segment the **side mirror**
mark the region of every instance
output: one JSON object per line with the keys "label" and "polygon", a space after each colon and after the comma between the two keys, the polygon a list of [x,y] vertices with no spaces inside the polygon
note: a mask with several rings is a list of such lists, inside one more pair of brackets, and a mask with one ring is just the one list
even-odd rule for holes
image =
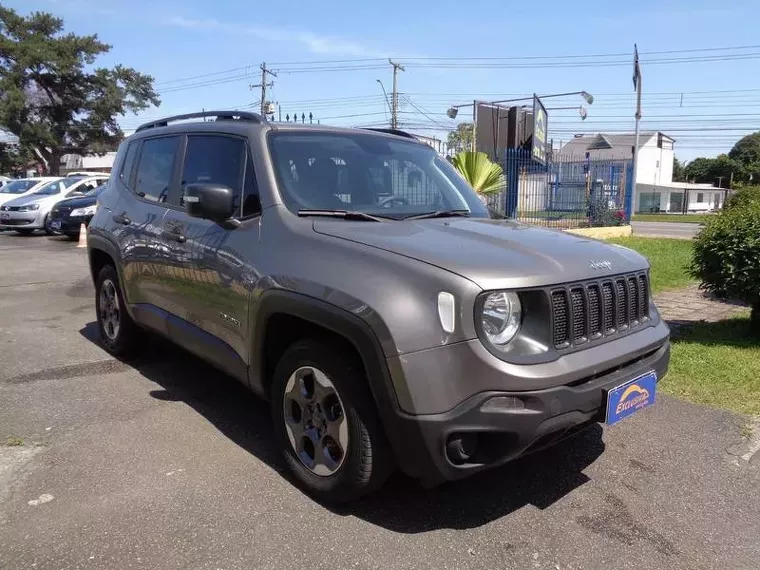
{"label": "side mirror", "polygon": [[185,186],[184,201],[186,213],[192,217],[209,219],[219,223],[224,223],[229,221],[233,214],[233,190],[227,186],[218,184],[200,183],[194,183]]}

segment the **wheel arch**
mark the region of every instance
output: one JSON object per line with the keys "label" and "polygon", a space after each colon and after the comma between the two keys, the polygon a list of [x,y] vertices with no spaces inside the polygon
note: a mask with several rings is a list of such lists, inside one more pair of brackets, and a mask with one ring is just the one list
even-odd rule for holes
{"label": "wheel arch", "polygon": [[118,247],[111,241],[103,236],[90,234],[88,237],[88,257],[89,267],[93,284],[96,286],[98,275],[103,266],[110,264],[114,266],[119,282],[119,286],[125,301],[126,309],[130,317],[134,318],[131,307],[127,298],[127,293],[122,272],[121,256]]}
{"label": "wheel arch", "polygon": [[[326,336],[351,348],[360,359],[382,424],[392,448],[396,452],[403,443],[403,436],[398,429],[399,423],[395,420],[399,411],[398,402],[384,353],[376,333],[364,320],[348,311],[319,299],[293,292],[278,290],[268,290],[259,298],[252,321],[249,383],[252,389],[266,399],[270,399],[271,374],[282,352],[292,343],[303,338],[322,338]],[[289,334],[282,334],[283,329],[279,328],[283,324],[302,328]],[[381,336],[389,333],[385,331],[380,331]]]}

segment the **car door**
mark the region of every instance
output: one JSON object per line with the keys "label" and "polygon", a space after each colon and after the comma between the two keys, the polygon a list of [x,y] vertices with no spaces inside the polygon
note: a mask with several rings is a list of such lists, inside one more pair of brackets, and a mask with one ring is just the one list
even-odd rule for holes
{"label": "car door", "polygon": [[[257,247],[260,206],[251,156],[245,138],[219,134],[188,134],[178,191],[169,196],[169,209],[163,223],[163,238],[171,250],[172,265],[169,269],[171,279],[169,332],[175,341],[240,378],[245,379],[248,354],[246,343],[249,294],[253,281],[245,263],[246,255]],[[242,224],[234,230],[212,221],[191,217],[185,213],[183,199],[186,186],[193,183],[208,183],[221,184],[232,188],[235,194],[235,216]]]}
{"label": "car door", "polygon": [[136,317],[146,324],[165,332],[166,295],[168,274],[166,270],[170,253],[161,236],[164,217],[167,211],[166,201],[172,186],[177,184],[177,171],[183,139],[183,135],[169,135],[136,141],[130,144],[119,176],[114,178],[116,184],[126,190],[119,193],[120,197],[113,209],[112,222],[122,256],[123,280],[128,302],[136,307]]}

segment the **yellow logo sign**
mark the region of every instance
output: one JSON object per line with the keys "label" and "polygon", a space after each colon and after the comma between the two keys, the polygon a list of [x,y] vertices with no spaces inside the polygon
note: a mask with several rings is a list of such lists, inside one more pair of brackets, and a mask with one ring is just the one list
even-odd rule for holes
{"label": "yellow logo sign", "polygon": [[637,407],[646,402],[649,398],[649,391],[646,389],[641,387],[634,383],[627,388],[622,395],[616,408],[616,414],[620,414],[622,412],[632,408]]}

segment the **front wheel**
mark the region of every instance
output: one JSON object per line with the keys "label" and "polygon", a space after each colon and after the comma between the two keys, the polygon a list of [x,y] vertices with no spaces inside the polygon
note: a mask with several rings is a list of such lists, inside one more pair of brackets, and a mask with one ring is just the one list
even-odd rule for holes
{"label": "front wheel", "polygon": [[372,492],[381,486],[393,470],[393,458],[374,405],[363,369],[352,353],[336,345],[325,344],[311,340],[303,340],[295,343],[285,351],[275,370],[272,388],[272,412],[276,437],[283,450],[285,460],[302,488],[317,499],[330,503],[346,502]]}
{"label": "front wheel", "polygon": [[45,231],[47,235],[52,236],[57,235],[55,231],[54,232],[50,226],[50,223],[49,216],[46,216],[43,223],[44,231]]}

